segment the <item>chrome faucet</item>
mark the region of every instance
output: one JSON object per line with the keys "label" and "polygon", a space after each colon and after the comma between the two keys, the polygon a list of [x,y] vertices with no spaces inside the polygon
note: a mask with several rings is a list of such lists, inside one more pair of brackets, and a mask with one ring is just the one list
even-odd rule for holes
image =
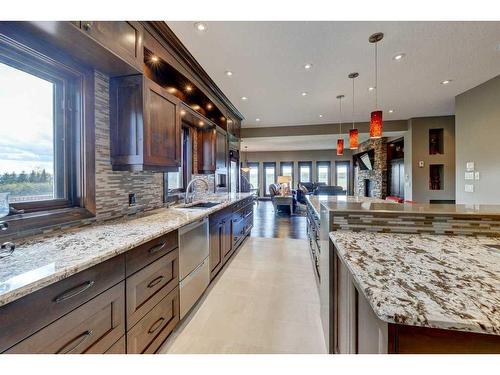
{"label": "chrome faucet", "polygon": [[192,202],[192,197],[191,195],[191,200],[188,199],[189,195],[189,191],[191,186],[194,182],[199,181],[203,182],[205,184],[207,193],[209,190],[209,186],[208,182],[204,179],[200,177],[194,177],[188,184],[186,188],[184,200],[184,205],[185,205]]}

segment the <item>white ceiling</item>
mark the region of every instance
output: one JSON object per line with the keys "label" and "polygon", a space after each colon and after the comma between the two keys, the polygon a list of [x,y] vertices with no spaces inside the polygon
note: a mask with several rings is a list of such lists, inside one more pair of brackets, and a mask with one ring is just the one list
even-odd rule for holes
{"label": "white ceiling", "polygon": [[[343,104],[343,121],[351,120],[351,80],[347,78],[348,73],[356,71],[361,75],[356,81],[356,102],[355,121],[367,121],[374,104],[374,94],[366,89],[374,84],[374,47],[367,40],[372,33],[380,31],[386,35],[379,45],[379,107],[385,111],[384,119],[392,120],[423,116],[454,114],[454,96],[500,74],[500,22],[227,22],[206,22],[207,30],[201,33],[194,28],[194,22],[179,21],[167,23],[216,83],[245,117],[244,127],[259,127],[327,123],[340,121],[337,94],[346,94]],[[391,58],[402,51],[407,57],[398,63]],[[302,66],[312,62],[313,68],[307,72]],[[446,79],[453,79],[452,83],[446,86],[439,83]],[[230,78],[224,74],[227,70],[234,72]],[[300,96],[303,91],[309,92],[307,96]],[[248,97],[248,101],[241,101],[242,96]],[[387,113],[392,108],[394,113]]]}
{"label": "white ceiling", "polygon": [[[248,151],[256,152],[269,151],[287,151],[310,150],[321,150],[336,149],[338,134],[306,135],[300,136],[244,138],[241,143],[241,150],[246,150],[245,147],[248,147]],[[403,136],[405,132],[384,132],[384,137],[393,138]],[[369,134],[365,133],[359,134],[359,143],[363,142],[369,139]],[[347,136],[344,136],[344,144],[347,149],[348,146],[348,141]]]}

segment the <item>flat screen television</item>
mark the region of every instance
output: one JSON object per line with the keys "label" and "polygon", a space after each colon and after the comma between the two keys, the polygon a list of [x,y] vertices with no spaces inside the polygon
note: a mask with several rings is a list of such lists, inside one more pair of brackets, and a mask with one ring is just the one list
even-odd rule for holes
{"label": "flat screen television", "polygon": [[365,152],[362,152],[353,156],[355,157],[356,165],[362,170],[373,170],[374,166],[374,161],[375,153],[373,149]]}

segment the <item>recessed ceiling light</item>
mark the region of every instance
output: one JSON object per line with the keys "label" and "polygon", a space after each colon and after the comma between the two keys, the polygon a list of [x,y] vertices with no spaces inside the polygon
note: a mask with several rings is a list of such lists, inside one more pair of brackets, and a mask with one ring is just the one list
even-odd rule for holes
{"label": "recessed ceiling light", "polygon": [[186,112],[185,110],[181,110],[180,112],[181,116],[183,116],[187,113]]}
{"label": "recessed ceiling light", "polygon": [[156,63],[157,61],[158,63],[159,59],[157,56],[153,55],[151,57],[151,61]]}
{"label": "recessed ceiling light", "polygon": [[452,80],[445,80],[441,82],[442,85],[446,85],[452,82]]}
{"label": "recessed ceiling light", "polygon": [[203,121],[199,121],[199,126],[203,126],[204,124],[204,122]]}
{"label": "recessed ceiling light", "polygon": [[248,98],[246,96],[242,96],[241,99],[242,100],[246,101]]}
{"label": "recessed ceiling light", "polygon": [[392,113],[395,111],[392,109],[391,109],[387,112]]}
{"label": "recessed ceiling light", "polygon": [[194,88],[190,85],[186,85],[185,89],[187,92],[191,92],[193,89]]}
{"label": "recessed ceiling light", "polygon": [[306,70],[310,70],[311,69],[313,65],[310,63],[308,63],[304,65],[304,69]]}
{"label": "recessed ceiling light", "polygon": [[303,96],[307,96],[308,93],[306,92],[302,92],[301,95]]}
{"label": "recessed ceiling light", "polygon": [[321,114],[318,116],[321,118],[324,116]]}
{"label": "recessed ceiling light", "polygon": [[256,122],[260,122],[260,118],[256,118]]}
{"label": "recessed ceiling light", "polygon": [[368,90],[371,91],[375,90],[375,87],[369,87]]}
{"label": "recessed ceiling light", "polygon": [[210,110],[213,108],[212,104],[210,103],[209,102],[206,106],[207,109]]}
{"label": "recessed ceiling light", "polygon": [[234,74],[232,72],[228,70],[228,71],[225,72],[226,76],[231,76]]}
{"label": "recessed ceiling light", "polygon": [[201,31],[201,32],[206,30],[206,26],[205,24],[201,22],[198,22],[194,24],[194,25],[196,29],[196,30]]}
{"label": "recessed ceiling light", "polygon": [[393,60],[398,61],[402,60],[402,59],[406,56],[405,53],[398,53],[400,54],[396,54],[393,58]]}

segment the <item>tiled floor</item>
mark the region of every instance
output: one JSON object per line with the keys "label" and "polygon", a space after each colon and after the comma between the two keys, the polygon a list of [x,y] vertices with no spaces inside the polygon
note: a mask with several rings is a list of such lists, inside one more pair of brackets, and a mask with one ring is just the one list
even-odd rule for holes
{"label": "tiled floor", "polygon": [[183,322],[161,350],[165,353],[325,353],[319,311],[319,298],[306,241],[297,239],[250,237],[238,252],[217,280],[212,283],[210,288],[190,316],[189,321]]}

